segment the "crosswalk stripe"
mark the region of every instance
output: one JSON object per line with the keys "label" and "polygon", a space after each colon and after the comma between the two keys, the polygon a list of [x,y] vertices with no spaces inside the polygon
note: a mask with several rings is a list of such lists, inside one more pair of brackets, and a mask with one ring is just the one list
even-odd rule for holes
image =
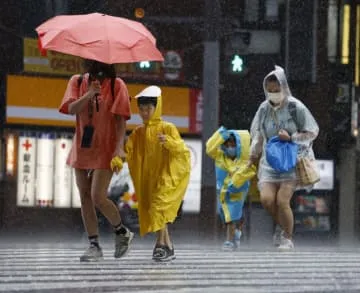
{"label": "crosswalk stripe", "polygon": [[110,249],[104,252],[104,260],[96,263],[79,263],[79,257],[84,251],[79,248],[68,249],[52,248],[0,249],[0,292],[14,293],[19,292],[29,293],[42,292],[52,292],[56,293],[69,292],[77,293],[92,292],[125,292],[180,292],[246,292],[250,293],[289,292],[355,292],[360,289],[360,253],[352,252],[326,251],[298,251],[281,253],[274,251],[251,251],[223,252],[213,249],[180,249],[176,251],[177,259],[170,263],[154,263],[151,259],[151,250],[141,249],[133,249],[128,256],[122,259],[114,259]]}

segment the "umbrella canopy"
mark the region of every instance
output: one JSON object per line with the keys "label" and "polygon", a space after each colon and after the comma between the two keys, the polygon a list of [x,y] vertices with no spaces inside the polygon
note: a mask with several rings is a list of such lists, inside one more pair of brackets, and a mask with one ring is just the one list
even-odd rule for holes
{"label": "umbrella canopy", "polygon": [[120,63],[127,63],[145,61],[163,61],[163,57],[160,51],[156,47],[156,39],[146,27],[141,23],[124,18],[116,17],[98,13],[92,13],[83,15],[65,15],[53,17],[36,28],[39,38],[39,46],[41,50],[50,50],[94,60],[109,64]]}

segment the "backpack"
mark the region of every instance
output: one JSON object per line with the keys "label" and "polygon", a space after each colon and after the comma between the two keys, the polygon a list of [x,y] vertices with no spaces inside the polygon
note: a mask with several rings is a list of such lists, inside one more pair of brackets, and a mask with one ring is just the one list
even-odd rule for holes
{"label": "backpack", "polygon": [[[288,105],[288,110],[291,117],[295,123],[296,126],[298,130],[301,128],[298,124],[297,113],[297,107],[295,102],[289,102]],[[262,108],[260,113],[261,121],[260,125],[262,125],[265,118],[264,119],[264,114],[266,109],[264,108]]]}
{"label": "backpack", "polygon": [[[111,91],[113,100],[114,102],[115,96],[115,78],[111,78]],[[77,81],[78,85],[79,90],[82,83],[83,79],[83,75],[80,75]]]}
{"label": "backpack", "polygon": [[294,102],[289,102],[288,105],[288,110],[290,114],[291,117],[295,123],[296,127],[299,128],[298,123],[297,116],[297,112],[296,103]]}

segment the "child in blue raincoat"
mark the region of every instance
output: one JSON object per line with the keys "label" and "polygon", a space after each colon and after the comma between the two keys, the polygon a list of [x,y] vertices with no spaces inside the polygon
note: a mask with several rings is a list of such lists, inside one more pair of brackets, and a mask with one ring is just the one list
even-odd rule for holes
{"label": "child in blue raincoat", "polygon": [[[219,213],[221,220],[227,225],[227,236],[223,246],[223,250],[233,250],[237,248],[239,239],[241,235],[241,231],[236,229],[236,225],[242,218],[244,202],[246,198],[250,185],[249,181],[256,173],[256,167],[247,165],[249,159],[250,143],[250,133],[246,130],[228,130],[222,126],[208,140],[206,146],[206,153],[215,161],[216,171],[217,200]],[[237,239],[234,234],[238,234]]]}

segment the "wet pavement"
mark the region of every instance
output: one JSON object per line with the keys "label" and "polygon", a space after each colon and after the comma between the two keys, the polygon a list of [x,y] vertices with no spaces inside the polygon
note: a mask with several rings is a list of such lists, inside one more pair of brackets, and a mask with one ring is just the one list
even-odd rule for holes
{"label": "wet pavement", "polygon": [[360,250],[356,248],[316,247],[303,245],[297,246],[294,252],[279,252],[266,243],[255,245],[244,244],[240,250],[235,252],[222,252],[218,245],[211,245],[206,242],[191,241],[187,238],[177,242],[175,247],[177,259],[169,263],[155,263],[151,260],[152,246],[152,239],[135,239],[132,249],[125,258],[116,260],[112,257],[113,253],[113,244],[110,238],[103,238],[104,260],[97,263],[79,263],[79,257],[86,247],[86,241],[67,241],[42,240],[37,242],[24,240],[12,242],[9,238],[5,241],[0,242],[0,292],[55,293],[72,292],[76,293],[95,292],[245,292],[276,292],[360,292]]}

